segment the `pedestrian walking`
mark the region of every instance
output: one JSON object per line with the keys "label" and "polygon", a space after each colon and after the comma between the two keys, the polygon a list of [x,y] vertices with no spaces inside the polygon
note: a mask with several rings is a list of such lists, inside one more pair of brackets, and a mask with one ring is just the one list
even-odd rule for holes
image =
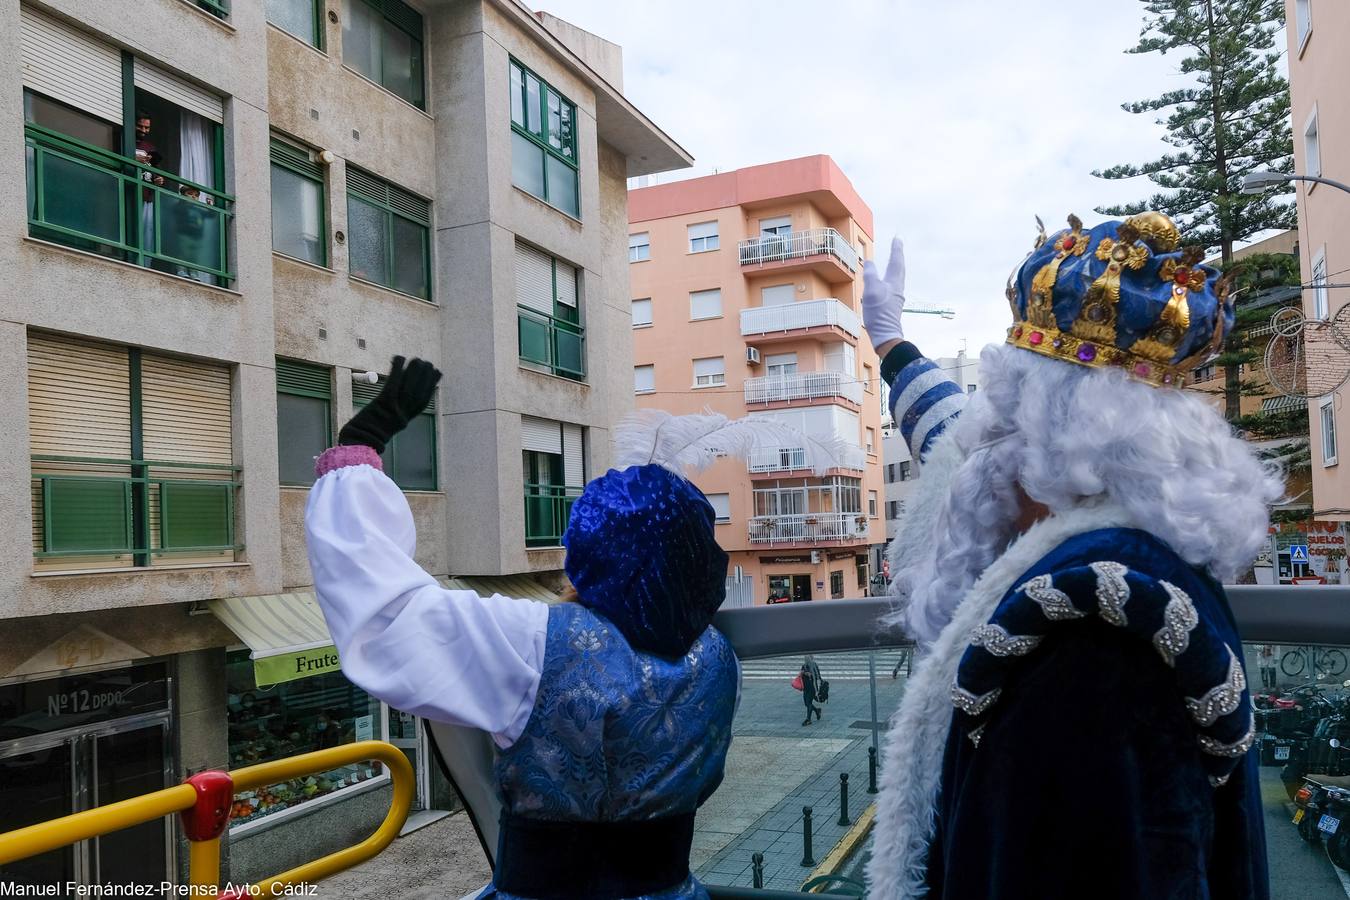
{"label": "pedestrian walking", "polygon": [[818,721],[821,717],[821,709],[817,704],[817,692],[819,684],[819,670],[815,666],[814,661],[809,657],[802,665],[798,676],[802,683],[802,694],[806,709],[806,716],[801,726],[811,725],[813,711]]}
{"label": "pedestrian walking", "polygon": [[1261,682],[1264,689],[1273,690],[1276,686],[1277,673],[1276,668],[1276,655],[1274,647],[1268,644],[1262,644],[1258,650],[1258,667],[1260,672]]}

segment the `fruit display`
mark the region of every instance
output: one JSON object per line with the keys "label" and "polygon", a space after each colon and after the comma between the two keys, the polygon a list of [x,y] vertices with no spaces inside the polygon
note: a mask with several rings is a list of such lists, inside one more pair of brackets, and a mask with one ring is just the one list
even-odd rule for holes
{"label": "fruit display", "polygon": [[351,786],[378,776],[379,772],[369,767],[349,766],[334,771],[281,783],[256,790],[242,792],[236,795],[232,804],[230,817],[233,824],[256,820],[302,803],[325,796],[344,787]]}

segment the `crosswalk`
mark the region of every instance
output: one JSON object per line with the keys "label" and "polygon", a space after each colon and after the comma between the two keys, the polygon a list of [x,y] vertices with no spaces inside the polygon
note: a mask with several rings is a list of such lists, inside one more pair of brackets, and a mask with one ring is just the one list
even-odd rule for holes
{"label": "crosswalk", "polygon": [[[869,677],[868,652],[864,651],[816,654],[815,658],[824,679],[831,681],[867,681]],[[742,661],[742,673],[744,681],[789,681],[797,675],[804,659],[804,654]],[[906,652],[900,649],[888,648],[875,650],[875,670],[879,679],[890,679],[893,669]],[[900,673],[905,675],[906,667],[901,665]]]}

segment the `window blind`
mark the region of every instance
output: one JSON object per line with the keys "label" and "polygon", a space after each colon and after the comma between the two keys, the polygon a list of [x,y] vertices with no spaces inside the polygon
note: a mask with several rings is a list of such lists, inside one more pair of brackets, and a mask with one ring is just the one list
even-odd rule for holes
{"label": "window blind", "polygon": [[516,283],[517,305],[551,316],[555,313],[553,286],[552,261],[550,257],[533,247],[517,241],[516,248]]}
{"label": "window blind", "polygon": [[23,86],[115,124],[122,124],[123,112],[121,57],[117,49],[57,20],[20,5],[20,30],[21,78]]}

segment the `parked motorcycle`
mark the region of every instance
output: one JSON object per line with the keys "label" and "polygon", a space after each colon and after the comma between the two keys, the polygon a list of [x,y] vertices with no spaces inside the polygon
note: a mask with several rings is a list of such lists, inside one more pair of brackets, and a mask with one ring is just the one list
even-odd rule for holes
{"label": "parked motorcycle", "polygon": [[1325,784],[1314,779],[1308,779],[1295,795],[1296,810],[1293,819],[1301,838],[1310,843],[1324,843],[1329,857],[1336,866],[1350,871],[1350,789]]}

